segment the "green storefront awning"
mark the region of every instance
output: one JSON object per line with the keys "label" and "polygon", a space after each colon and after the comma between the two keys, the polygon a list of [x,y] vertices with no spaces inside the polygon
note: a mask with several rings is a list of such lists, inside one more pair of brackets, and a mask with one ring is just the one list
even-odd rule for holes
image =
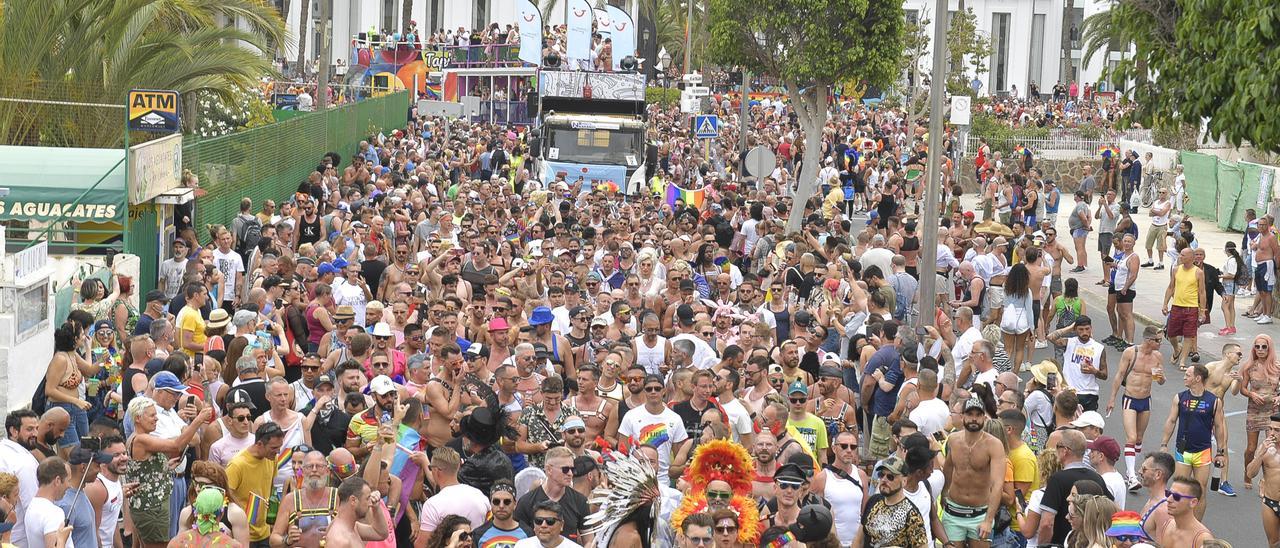
{"label": "green storefront awning", "polygon": [[[67,220],[85,222],[122,222],[126,212],[126,176],[125,151],[121,149],[106,149],[0,146],[0,191],[7,188],[8,196],[0,196],[0,220],[45,221]],[[76,199],[99,180],[103,180],[77,203]]]}

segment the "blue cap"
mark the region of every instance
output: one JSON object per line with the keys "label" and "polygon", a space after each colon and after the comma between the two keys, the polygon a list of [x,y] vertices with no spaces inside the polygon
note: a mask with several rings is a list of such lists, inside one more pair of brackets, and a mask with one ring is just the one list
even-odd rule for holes
{"label": "blue cap", "polygon": [[545,306],[540,306],[533,309],[529,320],[529,324],[534,326],[552,323],[554,317],[550,308]]}
{"label": "blue cap", "polygon": [[155,375],[154,380],[156,390],[168,390],[181,393],[186,393],[187,389],[173,373],[168,371],[161,371]]}
{"label": "blue cap", "polygon": [[341,270],[348,266],[348,262],[342,257],[338,257],[333,260],[331,264],[336,270]]}
{"label": "blue cap", "polygon": [[333,274],[337,272],[337,269],[330,263],[322,263],[318,268],[318,273],[321,277],[327,274]]}
{"label": "blue cap", "polygon": [[808,395],[809,391],[807,386],[805,385],[803,381],[798,379],[790,384],[788,389],[787,394],[800,393]]}

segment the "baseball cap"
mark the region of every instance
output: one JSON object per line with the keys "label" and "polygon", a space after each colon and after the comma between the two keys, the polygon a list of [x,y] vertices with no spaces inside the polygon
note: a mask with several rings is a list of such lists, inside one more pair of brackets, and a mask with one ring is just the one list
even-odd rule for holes
{"label": "baseball cap", "polygon": [[180,393],[186,393],[186,386],[182,384],[180,380],[171,372],[167,371],[161,371],[155,375],[154,380],[156,390],[167,390]]}
{"label": "baseball cap", "polygon": [[808,388],[803,381],[798,379],[790,384],[787,391],[788,395],[795,393],[801,393],[808,396]]}
{"label": "baseball cap", "polygon": [[1091,426],[1101,429],[1105,428],[1105,422],[1101,414],[1096,411],[1086,411],[1068,425],[1074,428],[1081,428]]}
{"label": "baseball cap", "polygon": [[68,463],[73,466],[83,465],[92,462],[94,459],[95,452],[85,448],[77,446],[70,453],[68,459]]}
{"label": "baseball cap", "polygon": [[576,317],[581,314],[589,312],[585,306],[575,306],[569,310],[569,317],[572,318]]}
{"label": "baseball cap", "polygon": [[317,387],[323,384],[336,385],[333,376],[329,373],[323,373],[317,378],[316,385]]}
{"label": "baseball cap", "polygon": [[681,324],[688,325],[692,324],[696,315],[692,307],[687,304],[682,304],[677,308],[676,315]]}
{"label": "baseball cap", "polygon": [[878,473],[883,470],[898,475],[904,475],[906,472],[906,466],[904,461],[896,455],[891,455],[877,464],[874,471]]}
{"label": "baseball cap", "polygon": [[249,393],[243,389],[234,389],[228,393],[226,401],[227,403],[228,413],[232,407],[241,407],[246,408],[252,411],[256,411],[257,409]]}
{"label": "baseball cap", "polygon": [[584,477],[592,471],[597,470],[599,466],[593,458],[584,455],[575,458],[573,465],[573,472],[574,478],[580,478]]}
{"label": "baseball cap", "polygon": [[372,393],[379,395],[384,395],[396,391],[395,383],[388,377],[384,375],[378,375],[372,379],[369,386]]}
{"label": "baseball cap", "polygon": [[154,289],[147,292],[144,299],[144,303],[157,302],[168,303],[170,299],[165,295],[163,291],[156,289]]}
{"label": "baseball cap", "polygon": [[329,274],[333,274],[337,272],[337,269],[330,263],[323,263],[319,265],[317,272],[321,276]]}
{"label": "baseball cap", "polygon": [[1088,444],[1087,447],[1089,450],[1102,453],[1109,461],[1114,462],[1120,459],[1121,449],[1119,443],[1113,438],[1109,436],[1103,435],[1097,438]]}
{"label": "baseball cap", "polygon": [[800,509],[797,519],[789,528],[798,542],[817,542],[826,538],[831,531],[834,522],[831,510],[820,504],[811,504]]}
{"label": "baseball cap", "polygon": [[593,327],[598,326],[608,326],[609,323],[607,319],[601,316],[595,316],[591,321],[589,325]]}
{"label": "baseball cap", "polygon": [[971,409],[977,409],[985,412],[985,406],[977,393],[973,393],[965,402],[963,409],[963,412],[967,412]]}
{"label": "baseball cap", "polygon": [[464,353],[464,357],[469,360],[483,357],[487,357],[490,353],[488,349],[481,343],[472,342]]}
{"label": "baseball cap", "polygon": [[794,320],[797,326],[804,327],[809,327],[813,322],[813,316],[810,312],[803,310],[796,312]]}
{"label": "baseball cap", "polygon": [[94,325],[93,330],[96,332],[100,330],[107,329],[113,329],[112,323],[108,320],[104,319],[102,320],[98,320]]}
{"label": "baseball cap", "polygon": [[[689,279],[682,279],[679,284],[679,289],[683,291],[687,290],[691,291],[696,290],[696,283]],[[686,305],[680,305],[683,306],[688,306]]]}

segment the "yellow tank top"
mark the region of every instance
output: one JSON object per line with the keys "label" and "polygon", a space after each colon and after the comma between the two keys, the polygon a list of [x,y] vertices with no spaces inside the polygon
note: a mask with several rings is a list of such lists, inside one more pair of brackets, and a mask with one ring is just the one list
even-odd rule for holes
{"label": "yellow tank top", "polygon": [[1198,308],[1199,304],[1199,297],[1198,293],[1199,289],[1196,276],[1197,272],[1197,268],[1184,268],[1180,265],[1175,269],[1174,278],[1174,292],[1172,305],[1182,307]]}

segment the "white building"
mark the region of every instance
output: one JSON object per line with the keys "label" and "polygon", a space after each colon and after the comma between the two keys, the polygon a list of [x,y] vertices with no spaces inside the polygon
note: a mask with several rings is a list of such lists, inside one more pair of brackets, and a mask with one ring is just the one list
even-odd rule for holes
{"label": "white building", "polygon": [[[987,72],[978,77],[981,82],[980,95],[1009,94],[1016,88],[1019,96],[1025,97],[1031,81],[1037,83],[1042,94],[1050,94],[1054,84],[1060,81],[1067,86],[1074,80],[1082,91],[1086,83],[1096,85],[1104,68],[1120,60],[1121,52],[1098,53],[1086,62],[1081,61],[1084,45],[1080,35],[1083,22],[1087,17],[1110,8],[1111,0],[949,0],[949,11],[953,13],[963,7],[974,12],[979,33],[991,39],[992,53],[987,62]],[[934,15],[935,0],[904,0],[904,9],[910,22],[922,15],[930,21],[928,35],[932,41],[933,23],[940,19]],[[932,69],[932,56],[926,56],[919,66],[923,75]],[[1064,39],[1064,24],[1067,32]],[[930,52],[935,50],[931,43]]]}
{"label": "white building", "polygon": [[[431,33],[441,29],[455,31],[460,27],[470,30],[496,22],[504,27],[516,22],[516,0],[309,0],[310,18],[305,45],[299,38],[283,55],[287,61],[297,60],[297,46],[305,47],[307,59],[314,59],[319,53],[321,18],[320,2],[331,1],[333,12],[331,63],[340,60],[350,65],[350,39],[373,28],[395,32],[403,32],[402,21],[404,6],[408,2],[412,21],[416,21],[420,33]],[[287,0],[289,4],[285,19],[291,36],[297,37],[303,0]],[[544,25],[563,23],[566,0],[556,0],[550,12],[544,14]],[[609,4],[624,7],[634,14],[638,0],[607,0]],[[279,10],[284,10],[286,0],[270,0]],[[535,5],[542,6],[544,0],[534,0]]]}

